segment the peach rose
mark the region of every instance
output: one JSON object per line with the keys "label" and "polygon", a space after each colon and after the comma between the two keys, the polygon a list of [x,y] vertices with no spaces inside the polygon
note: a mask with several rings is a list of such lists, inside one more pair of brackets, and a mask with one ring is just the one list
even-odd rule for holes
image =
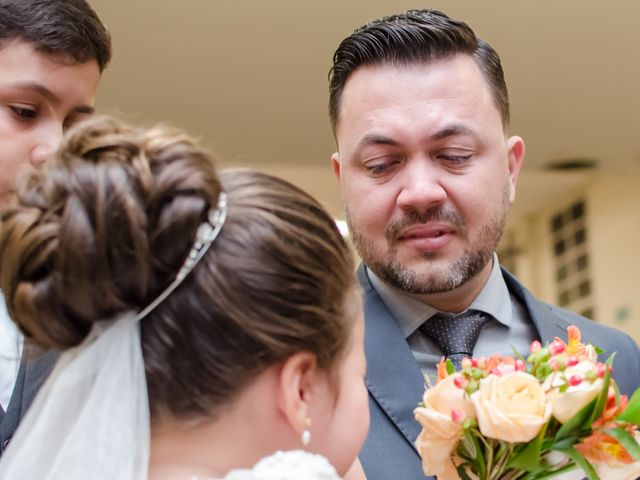
{"label": "peach rose", "polygon": [[450,477],[454,479],[458,478],[457,473],[454,473],[455,476],[451,476],[455,469],[451,460],[451,456],[458,442],[458,437],[452,439],[446,438],[441,438],[423,429],[418,437],[416,441],[416,446],[421,457],[425,476],[436,476],[440,479],[444,479]]}
{"label": "peach rose", "polygon": [[424,407],[419,407],[414,410],[415,419],[422,425],[423,429],[416,441],[416,446],[422,458],[424,472],[426,476],[435,475],[444,478],[453,471],[450,458],[459,440],[461,429],[460,422],[455,422],[452,418],[452,411],[456,410],[467,418],[475,418],[474,406],[466,396],[463,390],[455,386],[454,381],[458,374],[448,376],[440,381],[432,388],[426,390],[423,397]]}
{"label": "peach rose", "polygon": [[[591,371],[595,371],[595,364],[587,360],[583,360],[574,366],[568,367],[562,372],[555,372],[548,376],[543,384],[543,388],[546,392],[547,398],[551,405],[552,410],[552,414],[559,422],[563,424],[573,417],[576,413],[594,399],[601,392],[603,385],[603,379],[597,378],[593,383],[585,379],[587,372]],[[577,385],[568,387],[564,392],[560,392],[559,387],[565,383],[564,378],[568,379],[574,376],[578,376],[584,380]]]}
{"label": "peach rose", "polygon": [[475,407],[480,431],[484,436],[510,442],[526,442],[531,440],[537,435],[544,424],[549,420],[551,413],[551,405],[547,402],[543,389],[536,378],[526,372],[515,372],[504,376],[490,375],[481,381],[479,390],[471,394],[471,400]]}

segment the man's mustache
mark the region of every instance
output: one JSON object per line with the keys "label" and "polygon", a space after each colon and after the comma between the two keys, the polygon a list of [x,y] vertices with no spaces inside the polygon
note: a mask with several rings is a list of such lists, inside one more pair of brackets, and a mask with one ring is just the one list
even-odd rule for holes
{"label": "man's mustache", "polygon": [[423,212],[419,212],[414,210],[408,213],[402,218],[390,224],[387,228],[385,234],[386,239],[391,242],[396,240],[402,233],[406,229],[414,225],[425,224],[429,222],[437,222],[449,225],[464,233],[465,229],[465,223],[461,214],[455,210],[439,206],[434,206]]}

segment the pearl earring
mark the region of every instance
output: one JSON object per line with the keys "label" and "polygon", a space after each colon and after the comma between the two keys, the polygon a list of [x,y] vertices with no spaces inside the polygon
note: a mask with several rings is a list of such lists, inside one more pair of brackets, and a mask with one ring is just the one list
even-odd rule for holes
{"label": "pearl earring", "polygon": [[308,446],[311,440],[311,433],[309,429],[311,425],[311,421],[309,417],[307,417],[305,421],[305,428],[301,435],[301,442],[304,447]]}

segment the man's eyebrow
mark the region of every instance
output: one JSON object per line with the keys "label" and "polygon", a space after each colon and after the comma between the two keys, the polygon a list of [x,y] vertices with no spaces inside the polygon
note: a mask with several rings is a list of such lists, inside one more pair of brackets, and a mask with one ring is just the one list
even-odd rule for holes
{"label": "man's eyebrow", "polygon": [[[41,84],[33,81],[24,81],[22,82],[16,82],[11,85],[11,87],[17,90],[36,92],[48,100],[55,105],[60,104],[60,99],[50,90]],[[86,114],[92,114],[96,111],[94,107],[90,105],[80,105],[73,108],[73,113]]]}
{"label": "man's eyebrow", "polygon": [[373,145],[385,145],[396,146],[400,143],[390,138],[382,135],[376,134],[367,134],[360,140],[359,144],[360,146]]}
{"label": "man's eyebrow", "polygon": [[431,140],[435,141],[444,139],[445,138],[458,135],[473,135],[474,133],[471,129],[466,126],[462,124],[453,124],[448,126],[437,132],[431,136]]}

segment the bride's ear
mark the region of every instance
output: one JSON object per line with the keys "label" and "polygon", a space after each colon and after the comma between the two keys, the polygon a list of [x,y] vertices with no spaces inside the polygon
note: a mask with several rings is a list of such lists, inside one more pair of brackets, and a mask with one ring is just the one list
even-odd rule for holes
{"label": "bride's ear", "polygon": [[284,362],[280,371],[277,401],[281,412],[296,433],[300,434],[307,428],[310,417],[310,406],[313,399],[315,382],[317,382],[319,372],[315,355],[308,352],[300,352],[291,356]]}

